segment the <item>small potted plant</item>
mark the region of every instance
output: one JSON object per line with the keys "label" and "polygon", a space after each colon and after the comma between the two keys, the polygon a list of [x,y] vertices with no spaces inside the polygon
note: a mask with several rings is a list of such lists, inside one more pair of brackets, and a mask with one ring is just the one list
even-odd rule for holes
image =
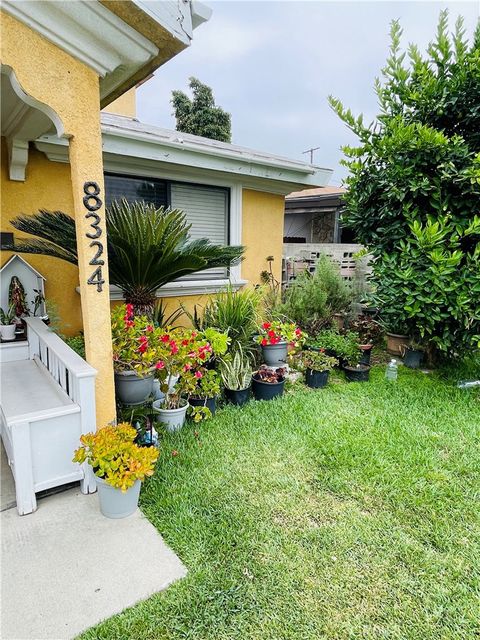
{"label": "small potted plant", "polygon": [[128,304],[115,307],[111,314],[112,332],[112,343],[116,393],[121,403],[128,405],[141,405],[152,392],[154,375],[154,364],[158,360],[157,349],[159,329],[154,328],[146,316],[134,316],[133,305]]}
{"label": "small potted plant", "polygon": [[100,509],[103,515],[109,518],[123,518],[132,514],[137,508],[141,482],[148,476],[153,474],[154,466],[158,456],[158,450],[153,447],[141,447],[133,443],[137,435],[137,431],[129,423],[122,423],[117,426],[107,426],[94,433],[83,434],[80,439],[81,445],[75,452],[73,461],[81,464],[86,461],[92,468],[96,478],[100,504]]}
{"label": "small potted plant", "polygon": [[194,376],[196,384],[189,397],[189,403],[192,408],[191,413],[192,418],[196,422],[214,415],[216,410],[216,399],[220,392],[220,377],[217,371],[204,367],[200,367],[195,371]]}
{"label": "small potted plant", "polygon": [[345,364],[343,364],[343,369],[347,380],[351,382],[364,382],[369,381],[370,365],[360,363],[362,352],[359,344],[352,341],[344,350],[342,356],[344,358]]}
{"label": "small potted plant", "polygon": [[418,342],[414,339],[410,339],[408,343],[401,345],[400,350],[404,365],[409,368],[414,369],[420,368],[425,353],[424,348],[421,343]]}
{"label": "small potted plant", "polygon": [[270,400],[283,394],[285,382],[286,369],[282,367],[276,368],[268,367],[267,365],[263,365],[253,374],[252,381],[252,391],[256,400]]}
{"label": "small potted plant", "polygon": [[263,323],[260,328],[260,332],[257,338],[257,342],[261,345],[263,357],[266,364],[271,367],[280,367],[286,364],[288,350],[289,346],[294,348],[299,346],[303,342],[304,336],[300,328],[293,323],[289,323],[277,321]]}
{"label": "small potted plant", "polygon": [[15,340],[16,323],[15,322],[16,315],[15,306],[13,302],[6,312],[0,307],[0,333],[2,341],[6,342]]}
{"label": "small potted plant", "polygon": [[[205,365],[212,356],[213,348],[203,335],[193,330],[164,327],[157,337],[158,345],[156,354],[158,359],[155,365],[156,375],[160,382],[160,390],[164,397],[154,401],[152,406],[158,422],[164,425],[168,431],[173,432],[182,428],[190,405],[189,400],[190,395],[194,394],[198,386],[198,381],[204,377]],[[201,417],[201,411],[195,412]]]}
{"label": "small potted plant", "polygon": [[230,360],[225,359],[221,361],[220,372],[226,398],[230,403],[240,406],[244,405],[248,400],[250,396],[252,376],[252,369],[250,360],[243,352],[242,348],[239,344],[233,356]]}
{"label": "small potted plant", "polygon": [[360,343],[360,348],[362,351],[362,355],[360,361],[361,364],[370,364],[372,348],[379,340],[383,332],[382,327],[374,320],[370,316],[364,315],[360,315],[349,324],[349,329],[358,334]]}
{"label": "small potted plant", "polygon": [[302,352],[301,358],[302,363],[305,368],[305,380],[307,385],[311,388],[322,388],[326,386],[328,381],[329,371],[334,367],[338,365],[338,361],[336,358],[329,356],[323,351],[310,350]]}

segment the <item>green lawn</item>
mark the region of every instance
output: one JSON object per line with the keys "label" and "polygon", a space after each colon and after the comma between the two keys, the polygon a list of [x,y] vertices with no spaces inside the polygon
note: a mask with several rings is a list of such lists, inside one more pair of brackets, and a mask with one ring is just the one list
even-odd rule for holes
{"label": "green lawn", "polygon": [[81,638],[132,639],[280,640],[285,639],[420,640],[473,639],[480,636],[480,528],[479,507],[480,473],[480,393],[460,391],[437,375],[400,370],[398,383],[390,384],[383,380],[383,368],[373,369],[371,384],[332,383],[326,390],[312,391],[297,387],[279,401],[222,410],[215,419],[199,427],[188,426],[180,435],[165,437],[157,472],[142,491],[142,509],[189,569],[188,576],[165,591],[86,632]]}

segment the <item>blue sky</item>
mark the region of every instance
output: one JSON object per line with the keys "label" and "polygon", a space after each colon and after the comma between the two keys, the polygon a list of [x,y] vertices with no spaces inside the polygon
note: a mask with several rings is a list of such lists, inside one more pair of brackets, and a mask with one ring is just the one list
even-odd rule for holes
{"label": "blue sky", "polygon": [[321,147],[314,155],[314,163],[335,170],[330,183],[339,185],[346,172],[340,164],[342,145],[355,143],[354,137],[327,105],[327,97],[330,93],[339,98],[356,113],[372,117],[377,113],[373,83],[387,57],[389,42],[388,32],[391,19],[399,18],[404,31],[404,45],[414,42],[424,49],[435,33],[439,13],[444,7],[449,9],[452,29],[458,14],[464,16],[467,32],[470,36],[480,15],[480,0],[440,2],[342,2],[301,1],[279,2],[231,1],[213,2],[205,1],[214,10],[210,21],[196,29],[191,47],[159,69],[151,79],[138,89],[138,117],[145,122],[169,128],[175,127],[170,101],[172,89],[187,90],[188,78],[193,75],[213,88],[216,102],[232,114],[233,143],[298,159],[308,159],[301,152],[312,147]]}

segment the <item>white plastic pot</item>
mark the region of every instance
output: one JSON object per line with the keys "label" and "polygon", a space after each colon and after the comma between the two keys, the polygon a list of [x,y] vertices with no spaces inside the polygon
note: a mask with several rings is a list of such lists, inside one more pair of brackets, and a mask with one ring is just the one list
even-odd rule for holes
{"label": "white plastic pot", "polygon": [[15,340],[15,338],[16,324],[11,324],[9,325],[0,325],[0,331],[1,339],[4,341],[11,341]]}
{"label": "white plastic pot", "polygon": [[189,404],[185,400],[185,405],[175,409],[167,409],[161,408],[162,400],[157,400],[152,403],[152,407],[155,414],[157,422],[163,425],[168,432],[172,433],[180,430],[184,425]]}

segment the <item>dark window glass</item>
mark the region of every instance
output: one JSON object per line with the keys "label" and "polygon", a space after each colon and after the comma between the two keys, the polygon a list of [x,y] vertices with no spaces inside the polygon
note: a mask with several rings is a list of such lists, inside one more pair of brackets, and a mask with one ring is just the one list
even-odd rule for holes
{"label": "dark window glass", "polygon": [[166,182],[153,178],[140,178],[110,174],[105,174],[105,183],[106,205],[108,206],[115,200],[120,200],[124,198],[129,202],[142,201],[153,204],[157,207],[164,206],[168,206],[168,194]]}

